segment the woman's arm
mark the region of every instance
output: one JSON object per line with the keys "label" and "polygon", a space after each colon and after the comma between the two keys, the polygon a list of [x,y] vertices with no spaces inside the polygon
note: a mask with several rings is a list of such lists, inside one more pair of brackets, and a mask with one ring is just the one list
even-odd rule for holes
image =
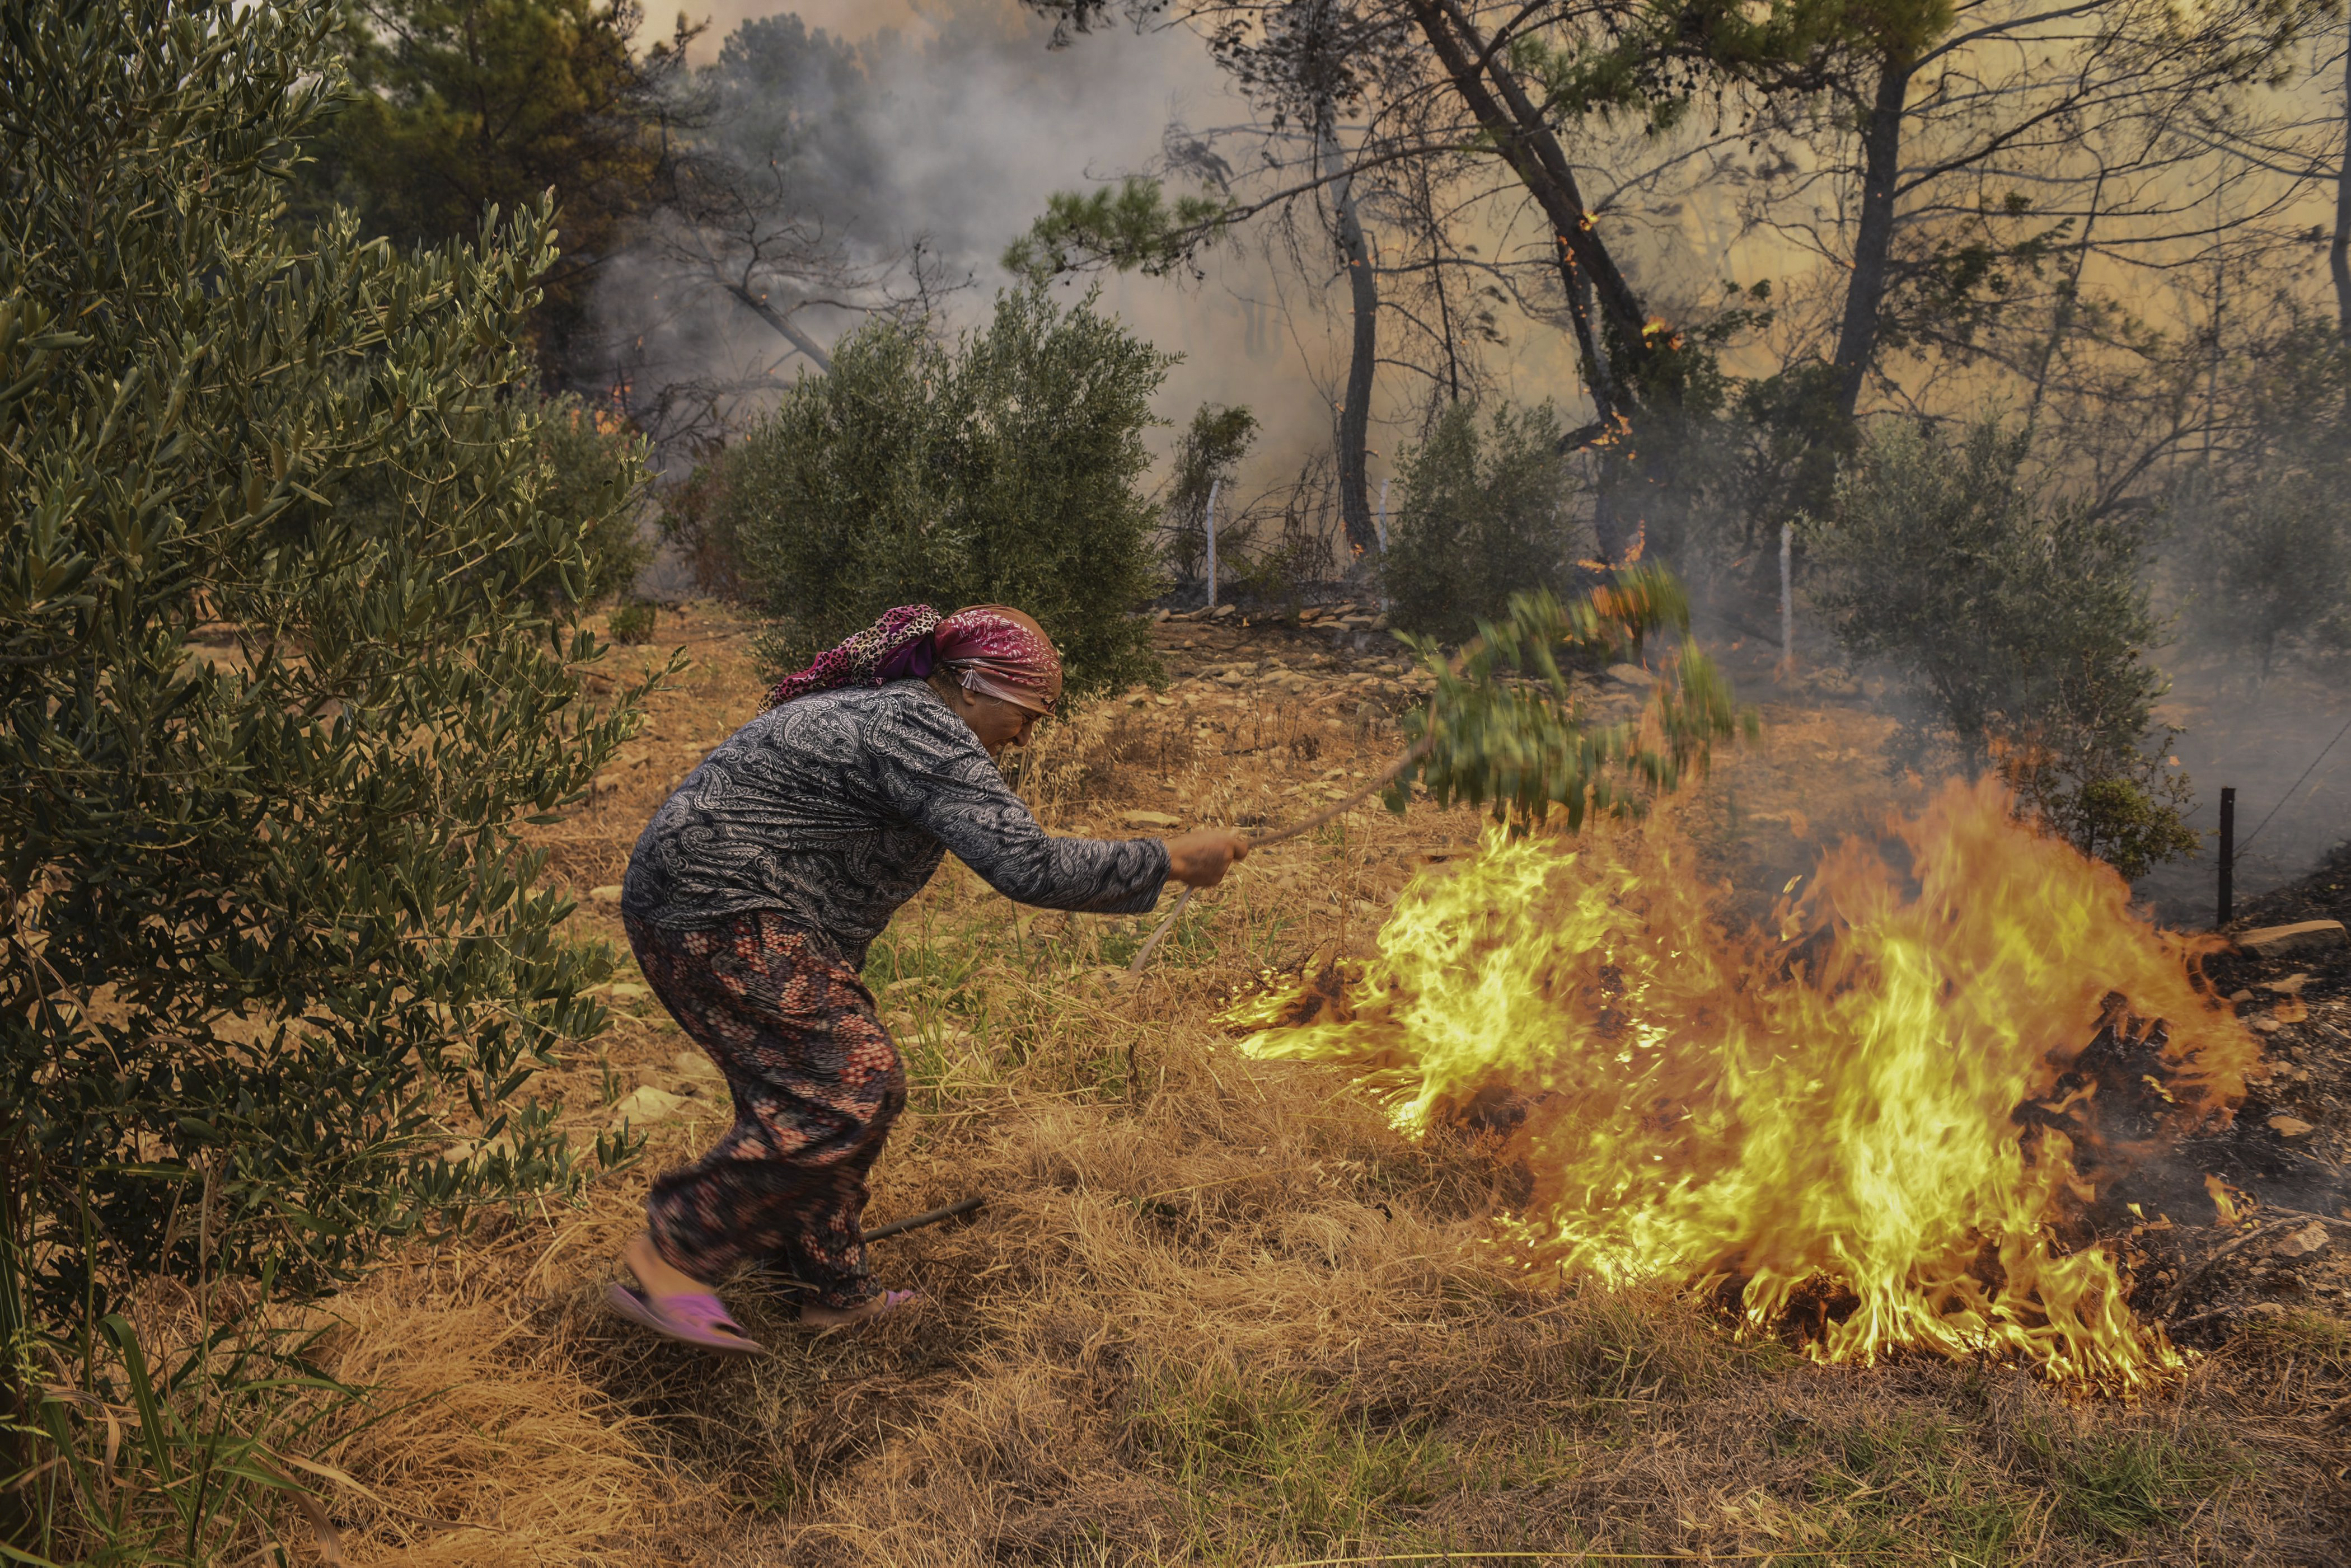
{"label": "woman's arm", "polygon": [[[893,811],[925,828],[997,890],[1022,903],[1046,908],[1108,913],[1140,913],[1152,909],[1170,874],[1170,847],[1157,839],[1094,839],[1048,836],[1001,776],[967,726],[934,700],[905,704],[876,723],[867,736],[877,790]],[[1196,848],[1189,868],[1198,870]]]}

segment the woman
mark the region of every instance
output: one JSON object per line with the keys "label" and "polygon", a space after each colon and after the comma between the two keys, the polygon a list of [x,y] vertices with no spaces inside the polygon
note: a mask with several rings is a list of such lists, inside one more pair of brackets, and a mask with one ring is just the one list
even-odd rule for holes
{"label": "woman", "polygon": [[623,1252],[640,1289],[612,1284],[608,1300],[623,1315],[672,1338],[721,1352],[760,1352],[719,1303],[713,1287],[745,1264],[780,1268],[802,1282],[802,1321],[825,1328],[869,1320],[914,1301],[913,1291],[879,1291],[865,1264],[860,1223],[868,1172],[905,1099],[904,1065],[859,975],[870,943],[951,850],[1008,898],[1045,908],[1128,914],[1151,909],[1167,878],[1210,887],[1248,850],[1240,835],[1219,831],[1120,841],[1049,837],[1002,781],[992,757],[1006,744],[1021,745],[1061,695],[1061,659],[1039,624],[1018,609],[978,605],[943,619],[928,607],[903,607],[774,687],[764,711],[709,754],[657,812],[636,845],[623,882],[622,922],[649,986],[727,1078],[737,1120],[703,1159],[659,1178],[647,1204],[648,1224]]}

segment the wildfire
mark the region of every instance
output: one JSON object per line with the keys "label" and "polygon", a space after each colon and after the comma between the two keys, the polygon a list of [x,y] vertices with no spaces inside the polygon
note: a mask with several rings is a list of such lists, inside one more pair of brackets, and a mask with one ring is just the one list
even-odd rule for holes
{"label": "wildfire", "polygon": [[[2127,887],[2108,868],[2015,823],[2005,794],[1990,783],[1949,785],[1914,820],[1890,825],[1888,846],[1848,839],[1775,912],[1774,929],[1736,933],[1669,819],[1583,837],[1490,836],[1465,869],[1415,881],[1379,935],[1376,957],[1243,1004],[1253,1054],[1345,1064],[1409,1131],[1465,1120],[1506,1129],[1533,1183],[1509,1230],[1514,1257],[1612,1279],[1669,1276],[1733,1304],[1748,1333],[1798,1334],[1818,1360],[1868,1364],[1903,1346],[2034,1365],[2058,1378],[2132,1391],[2181,1365],[2161,1330],[2134,1321],[2116,1260],[2079,1223],[2097,1177],[2130,1154],[2117,1106],[2144,1082],[2129,1134],[2142,1149],[2230,1113],[2258,1047],[2193,973],[2210,940],[2162,931],[2129,910]],[[2135,1076],[2120,1090],[2089,1061],[2093,1043]]]}

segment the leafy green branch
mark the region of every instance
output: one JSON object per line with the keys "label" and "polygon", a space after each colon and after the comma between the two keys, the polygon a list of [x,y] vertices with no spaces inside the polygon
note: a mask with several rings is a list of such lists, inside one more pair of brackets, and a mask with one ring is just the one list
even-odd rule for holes
{"label": "leafy green branch", "polygon": [[1716,742],[1761,732],[1754,711],[1738,707],[1719,670],[1686,635],[1672,663],[1658,674],[1651,701],[1637,717],[1604,725],[1591,722],[1574,693],[1565,665],[1639,658],[1647,639],[1663,630],[1687,634],[1687,594],[1663,568],[1643,566],[1618,571],[1611,582],[1565,603],[1548,591],[1513,596],[1501,619],[1478,622],[1478,635],[1452,659],[1430,638],[1403,637],[1436,683],[1430,701],[1405,721],[1414,744],[1386,786],[1389,809],[1402,812],[1416,780],[1440,807],[1458,802],[1489,807],[1495,819],[1523,830],[1562,810],[1572,831],[1590,815],[1637,815],[1652,794],[1672,793],[1693,770],[1703,772]]}

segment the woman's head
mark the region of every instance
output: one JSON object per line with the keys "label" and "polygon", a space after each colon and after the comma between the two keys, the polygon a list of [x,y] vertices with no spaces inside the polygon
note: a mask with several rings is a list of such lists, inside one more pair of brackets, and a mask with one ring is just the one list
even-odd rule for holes
{"label": "woman's head", "polygon": [[966,689],[1040,714],[1050,714],[1062,689],[1061,658],[1040,625],[1025,612],[1001,605],[979,605],[960,609],[939,625],[933,639],[935,659]]}
{"label": "woman's head", "polygon": [[1062,674],[1059,654],[1037,620],[1021,611],[998,604],[969,607],[943,618],[930,606],[902,606],[778,681],[767,696],[769,707],[818,692],[908,679],[925,679],[992,751],[1009,742],[1024,742],[1035,718],[1051,712],[1061,692]]}
{"label": "woman's head", "polygon": [[972,730],[984,747],[993,753],[1008,743],[1024,745],[1037,718],[1050,713],[1061,694],[1062,677],[1059,655],[1040,626],[1025,613],[1002,605],[967,607],[941,623],[933,638],[936,664],[928,676],[935,690]]}
{"label": "woman's head", "polygon": [[1036,710],[971,690],[960,682],[953,672],[943,666],[934,670],[926,679],[933,691],[968,726],[984,749],[993,755],[1007,744],[1024,747],[1040,713]]}

